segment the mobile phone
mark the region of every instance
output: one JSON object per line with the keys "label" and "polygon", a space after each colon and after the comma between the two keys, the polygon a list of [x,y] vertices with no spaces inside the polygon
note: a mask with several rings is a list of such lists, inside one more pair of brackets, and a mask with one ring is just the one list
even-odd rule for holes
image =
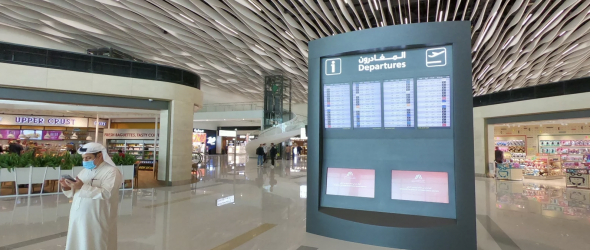
{"label": "mobile phone", "polygon": [[66,174],[67,175],[62,175],[62,178],[69,180],[73,182],[76,182],[76,179],[71,176]]}

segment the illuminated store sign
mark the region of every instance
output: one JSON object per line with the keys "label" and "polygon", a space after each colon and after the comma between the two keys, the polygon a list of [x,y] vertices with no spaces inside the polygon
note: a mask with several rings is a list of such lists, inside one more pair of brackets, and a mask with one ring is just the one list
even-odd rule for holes
{"label": "illuminated store sign", "polygon": [[[38,126],[49,126],[72,127],[89,127],[87,126],[96,127],[97,119],[82,118],[76,117],[62,117],[40,116],[33,116],[11,115],[2,115],[0,118],[0,125],[20,125],[25,126],[29,125]],[[98,124],[100,128],[105,128],[109,122],[107,120],[99,120]]]}
{"label": "illuminated store sign", "polygon": [[105,129],[104,132],[104,138],[107,139],[155,139],[156,137],[154,130],[150,129]]}
{"label": "illuminated store sign", "polygon": [[207,144],[210,145],[216,145],[216,137],[208,137],[207,140]]}

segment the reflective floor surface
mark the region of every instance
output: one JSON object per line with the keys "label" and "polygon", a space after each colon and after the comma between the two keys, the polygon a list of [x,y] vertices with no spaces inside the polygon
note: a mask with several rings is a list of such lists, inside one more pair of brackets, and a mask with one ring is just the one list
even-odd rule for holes
{"label": "reflective floor surface", "polygon": [[[388,249],[337,240],[305,233],[306,179],[306,159],[297,159],[293,161],[278,161],[275,168],[257,168],[255,159],[237,159],[237,165],[232,168],[233,160],[214,158],[193,174],[199,181],[191,185],[122,191],[118,220],[119,238],[119,250],[161,250],[165,249],[182,250],[284,250],[369,250]],[[521,249],[542,250],[567,249],[588,249],[590,239],[585,234],[590,226],[590,190],[565,189],[564,180],[511,182],[477,178],[476,183],[478,249],[493,250]],[[46,195],[26,197],[0,198],[0,250],[64,249],[65,237],[67,230],[70,201],[62,195]]]}

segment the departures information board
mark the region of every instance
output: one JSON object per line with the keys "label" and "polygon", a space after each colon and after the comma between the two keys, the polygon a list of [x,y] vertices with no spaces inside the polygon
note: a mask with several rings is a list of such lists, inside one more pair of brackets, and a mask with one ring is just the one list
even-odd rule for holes
{"label": "departures information board", "polygon": [[414,86],[413,79],[400,79],[396,80],[385,80],[383,83],[384,121],[384,128],[409,127],[414,127]]}
{"label": "departures information board", "polygon": [[[321,205],[328,207],[454,218],[454,157],[453,138],[454,134],[452,102],[453,78],[452,46],[434,47],[383,51],[323,58],[321,64],[321,86],[323,102],[322,165],[323,172],[328,174],[340,171],[338,175],[322,176],[324,188]],[[365,194],[346,185],[357,183],[368,175],[362,174],[366,170],[374,171],[374,196],[368,188]],[[365,159],[376,159],[368,164]],[[424,152],[429,152],[429,156],[424,158]]]}
{"label": "departures information board", "polygon": [[382,124],[381,113],[381,83],[378,81],[372,81],[368,82],[354,82],[353,85],[353,119],[354,128],[381,128]]}
{"label": "departures information board", "polygon": [[351,128],[350,89],[350,84],[346,83],[337,83],[335,84],[328,84],[324,85],[324,117],[325,128]]}
{"label": "departures information board", "polygon": [[451,84],[449,76],[440,76],[436,77],[425,77],[417,79],[417,85],[418,127],[450,127],[451,125],[450,113],[451,107],[451,99],[450,92]]}

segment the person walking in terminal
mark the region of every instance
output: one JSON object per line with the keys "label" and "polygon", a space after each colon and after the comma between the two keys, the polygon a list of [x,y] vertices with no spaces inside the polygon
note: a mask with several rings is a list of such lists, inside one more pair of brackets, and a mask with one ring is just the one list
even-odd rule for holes
{"label": "person walking in terminal", "polygon": [[258,148],[256,149],[256,153],[258,157],[257,167],[261,167],[263,166],[265,153],[264,152],[263,144],[260,144]]}
{"label": "person walking in terminal", "polygon": [[275,147],[274,143],[271,143],[270,153],[271,163],[271,167],[274,168],[276,156],[278,152],[276,147]]}
{"label": "person walking in terminal", "polygon": [[499,149],[499,147],[495,147],[495,162],[498,163],[503,163],[504,159],[504,152]]}
{"label": "person walking in terminal", "polygon": [[263,144],[264,154],[264,163],[268,162],[267,161],[269,148],[268,147],[266,144],[266,143]]}
{"label": "person walking in terminal", "polygon": [[21,154],[23,150],[24,150],[20,140],[15,140],[17,141],[12,141],[9,145],[8,151],[9,153],[13,153],[19,155]]}
{"label": "person walking in terminal", "polygon": [[73,198],[70,214],[66,243],[66,250],[117,250],[117,221],[119,197],[119,189],[122,183],[122,175],[109,156],[105,147],[98,143],[88,143],[78,150],[83,157],[83,169],[74,180],[61,178],[60,183],[65,195],[69,198]]}

